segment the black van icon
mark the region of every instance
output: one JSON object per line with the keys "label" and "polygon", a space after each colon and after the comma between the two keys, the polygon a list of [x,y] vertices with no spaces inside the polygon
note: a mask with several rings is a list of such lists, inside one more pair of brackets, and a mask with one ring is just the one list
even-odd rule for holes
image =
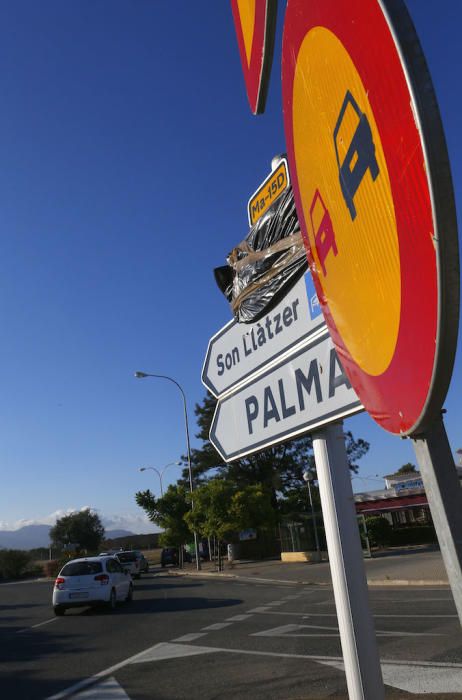
{"label": "black van icon", "polygon": [[[368,169],[369,169],[374,182],[379,174],[379,168],[375,154],[375,147],[370,126],[366,116],[360,109],[356,101],[349,90],[347,90],[333,134],[336,158],[339,171],[339,180],[343,196],[353,221],[356,216],[356,208],[354,204],[354,197]],[[358,123],[345,157],[341,164],[338,149],[338,134],[349,105],[353,108],[358,118]]]}

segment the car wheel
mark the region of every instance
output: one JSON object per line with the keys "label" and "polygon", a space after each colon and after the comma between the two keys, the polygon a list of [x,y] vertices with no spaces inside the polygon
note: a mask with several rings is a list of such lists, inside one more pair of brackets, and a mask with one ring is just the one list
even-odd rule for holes
{"label": "car wheel", "polygon": [[65,607],[61,606],[54,606],[54,614],[57,616],[63,616],[65,613]]}
{"label": "car wheel", "polygon": [[125,599],[126,602],[131,602],[133,599],[133,585],[130,583],[126,598]]}
{"label": "car wheel", "polygon": [[112,611],[114,611],[116,607],[117,600],[116,596],[116,592],[114,588],[111,591],[109,600],[107,603],[107,607]]}

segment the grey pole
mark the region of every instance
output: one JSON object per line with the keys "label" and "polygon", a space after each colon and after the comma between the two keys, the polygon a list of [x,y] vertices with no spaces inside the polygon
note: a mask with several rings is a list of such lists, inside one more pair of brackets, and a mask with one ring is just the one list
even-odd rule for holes
{"label": "grey pole", "polygon": [[158,476],[160,485],[161,498],[163,496],[162,475],[157,468],[153,467],[141,467],[139,470],[140,472],[148,470],[152,470],[156,472]]}
{"label": "grey pole", "polygon": [[312,498],[311,485],[311,481],[310,474],[307,469],[303,474],[303,478],[306,482],[308,487],[309,499],[313,522],[315,540],[315,544],[318,555],[320,560],[320,548],[317,527],[316,515],[315,512]]}
{"label": "grey pole", "polygon": [[449,443],[442,418],[439,418],[427,432],[420,437],[416,436],[412,439],[439,544],[459,618],[462,624],[462,492]]}
{"label": "grey pole", "polygon": [[[147,373],[139,371],[134,373],[136,378],[142,378],[149,377],[165,379],[175,384],[180,391],[183,399],[183,403],[185,427],[187,447],[188,468],[189,472],[189,479],[191,498],[191,509],[193,510],[194,506],[193,499],[193,485],[191,461],[191,455],[187,407],[185,394],[180,384],[174,379],[166,375]],[[197,533],[198,532],[194,531],[194,537],[196,561],[196,569],[201,571]]]}
{"label": "grey pole", "polygon": [[330,566],[349,696],[349,700],[383,700],[385,696],[379,656],[372,615],[370,609],[364,564],[343,432],[341,423],[333,423],[312,434],[313,446],[324,521]]}

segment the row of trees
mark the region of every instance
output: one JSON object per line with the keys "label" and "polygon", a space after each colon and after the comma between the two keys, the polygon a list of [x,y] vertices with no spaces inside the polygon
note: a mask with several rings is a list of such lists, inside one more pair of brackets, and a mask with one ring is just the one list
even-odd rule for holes
{"label": "row of trees", "polygon": [[[150,490],[136,492],[135,498],[138,505],[144,509],[150,520],[163,529],[162,541],[164,545],[178,546],[190,540],[194,531],[203,537],[215,537],[219,540],[231,540],[238,532],[251,528],[262,530],[273,530],[278,523],[306,512],[307,505],[302,474],[308,469],[316,478],[311,436],[304,437],[272,447],[258,454],[228,463],[224,463],[209,440],[209,432],[217,400],[208,392],[201,404],[197,404],[195,408],[198,430],[196,436],[202,446],[191,450],[191,465],[195,487],[194,494],[194,506],[192,510],[186,457],[182,457],[184,468],[182,477],[177,484],[169,486],[163,497],[157,499]],[[369,450],[369,444],[364,440],[354,438],[350,431],[345,436],[350,469],[356,474],[358,468],[357,461]],[[319,495],[314,488],[314,499],[319,507]]]}
{"label": "row of trees", "polygon": [[[170,486],[162,498],[157,499],[150,490],[137,492],[135,498],[138,505],[145,510],[150,520],[163,529],[162,544],[178,546],[191,540],[194,531],[203,537],[229,541],[242,530],[253,529],[271,531],[284,520],[290,521],[308,510],[302,475],[307,469],[316,478],[311,437],[303,437],[268,449],[256,455],[229,463],[223,463],[208,437],[217,400],[208,392],[202,403],[195,406],[198,428],[197,437],[202,446],[192,450],[191,461],[195,486],[194,506],[192,510],[186,457],[182,458],[185,469],[178,483]],[[96,552],[104,540],[105,530],[97,513],[88,508],[61,517],[50,531],[50,538],[54,546],[62,550],[71,545],[77,545],[78,551]],[[352,472],[357,473],[359,459],[368,451],[369,445],[365,440],[354,438],[350,431],[345,436],[349,466]],[[415,472],[415,466],[409,463],[399,468],[398,473]],[[315,487],[313,493],[316,509],[319,510],[319,495]]]}

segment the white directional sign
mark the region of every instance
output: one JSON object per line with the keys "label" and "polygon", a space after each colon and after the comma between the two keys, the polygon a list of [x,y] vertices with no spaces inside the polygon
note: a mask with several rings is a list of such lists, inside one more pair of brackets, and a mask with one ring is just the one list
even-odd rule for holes
{"label": "white directional sign", "polygon": [[301,343],[307,341],[311,335],[325,324],[309,271],[294,286],[277,306],[259,321],[251,324],[238,323],[233,320],[212,337],[209,343],[202,374],[202,382],[218,398],[259,371]]}
{"label": "white directional sign", "polygon": [[210,432],[210,440],[225,461],[231,461],[260,451],[270,446],[308,432],[332,421],[364,410],[340,364],[328,331],[323,329],[308,343],[291,356],[274,365],[248,384],[223,397],[218,401]]}

